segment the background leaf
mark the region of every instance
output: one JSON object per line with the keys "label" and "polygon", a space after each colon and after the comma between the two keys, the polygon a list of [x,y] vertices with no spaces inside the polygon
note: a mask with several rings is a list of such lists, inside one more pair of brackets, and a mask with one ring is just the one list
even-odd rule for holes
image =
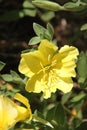
{"label": "background leaf", "polygon": [[0,71],[4,68],[5,64],[4,62],[0,61]]}
{"label": "background leaf", "polygon": [[85,79],[86,81],[87,75],[87,58],[86,53],[82,52],[81,52],[79,56],[77,64],[78,78],[79,78],[78,82],[80,83],[84,83]]}

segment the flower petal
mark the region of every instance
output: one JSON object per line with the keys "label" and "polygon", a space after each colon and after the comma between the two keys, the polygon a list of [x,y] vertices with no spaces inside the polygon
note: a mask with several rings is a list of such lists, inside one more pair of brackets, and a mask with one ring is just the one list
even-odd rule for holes
{"label": "flower petal", "polygon": [[46,64],[50,61],[54,54],[58,49],[59,48],[47,40],[42,40],[38,48],[39,51],[43,54],[45,61]]}
{"label": "flower petal", "polygon": [[56,86],[57,80],[58,82],[57,77],[54,77],[56,76],[52,74],[54,73],[50,74],[51,73],[44,71],[46,72],[41,72],[38,74],[36,74],[29,79],[28,81],[25,89],[30,92],[40,93],[42,90],[43,94],[43,97],[46,99],[50,97],[52,92],[55,92],[57,88]]}
{"label": "flower petal", "polygon": [[70,46],[66,45],[60,49],[59,52],[60,53],[58,53],[54,56],[54,60],[55,58],[57,62],[55,63],[57,63],[55,67],[59,76],[62,77],[75,77],[76,75],[75,69],[76,65],[75,60],[77,59],[77,55],[79,54],[78,50],[74,47],[72,46],[68,47]]}
{"label": "flower petal", "polygon": [[33,74],[32,70],[31,72],[27,64],[26,63],[25,59],[23,57],[20,62],[19,67],[18,66],[19,72],[20,72],[24,74],[29,77],[33,75]]}
{"label": "flower petal", "polygon": [[41,83],[41,80],[43,76],[43,73],[41,72],[38,74],[36,74],[29,79],[26,85],[25,89],[30,92],[40,93],[43,89],[43,87]]}
{"label": "flower petal", "polygon": [[32,119],[32,113],[30,107],[30,105],[28,99],[24,97],[24,96],[19,93],[16,93],[14,97],[14,98],[25,105],[26,107],[19,106],[17,105],[18,114],[19,114],[16,120],[18,120],[18,121],[26,119],[28,117],[30,119]]}
{"label": "flower petal", "polygon": [[45,62],[42,60],[44,60],[41,53],[39,51],[35,51],[33,52],[25,53],[21,55],[22,57],[22,59],[19,65],[19,71],[23,73],[24,74],[25,74],[30,77],[35,73],[37,73],[39,71],[41,71],[39,70],[43,67],[41,67],[41,63]]}
{"label": "flower petal", "polygon": [[58,80],[58,84],[57,88],[63,92],[66,93],[70,92],[73,86],[73,82],[71,78],[62,78]]}
{"label": "flower petal", "polygon": [[14,125],[15,125],[16,120],[15,120],[18,114],[18,111],[17,111],[15,103],[8,98],[7,98],[2,95],[0,97],[0,128],[2,128],[2,130],[5,129],[7,129],[13,126]]}

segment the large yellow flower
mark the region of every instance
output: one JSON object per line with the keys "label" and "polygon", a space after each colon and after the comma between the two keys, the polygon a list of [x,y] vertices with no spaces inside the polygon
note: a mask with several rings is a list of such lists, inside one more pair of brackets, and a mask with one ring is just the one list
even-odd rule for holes
{"label": "large yellow flower", "polygon": [[12,101],[12,100],[8,98],[3,96],[4,95],[0,95],[0,130],[7,130],[12,127],[19,121],[25,120],[27,118],[31,119],[32,117],[32,115],[29,103],[27,99],[23,96],[21,94],[17,93],[14,98],[19,101],[25,105],[25,107],[17,105],[17,104]]}
{"label": "large yellow flower", "polygon": [[76,76],[75,69],[76,66],[75,61],[77,58],[77,56],[79,53],[77,49],[75,47],[66,45],[59,50],[58,51],[58,47],[46,40],[42,40],[38,48],[39,49],[33,52],[30,52],[22,54],[21,57],[22,57],[19,66],[19,71],[29,77],[29,78],[26,85],[26,90],[30,92],[40,93],[42,90],[44,98],[49,98],[51,95],[51,93],[56,91],[57,88],[65,93],[69,92],[72,88],[73,86],[73,82],[71,78]]}

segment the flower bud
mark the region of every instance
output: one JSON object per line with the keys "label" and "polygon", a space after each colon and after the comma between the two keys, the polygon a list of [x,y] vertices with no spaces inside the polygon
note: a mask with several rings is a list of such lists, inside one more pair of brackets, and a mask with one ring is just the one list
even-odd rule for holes
{"label": "flower bud", "polygon": [[34,0],[36,1],[32,1],[33,4],[38,7],[44,9],[54,11],[64,10],[64,7],[63,7],[57,3],[48,1]]}

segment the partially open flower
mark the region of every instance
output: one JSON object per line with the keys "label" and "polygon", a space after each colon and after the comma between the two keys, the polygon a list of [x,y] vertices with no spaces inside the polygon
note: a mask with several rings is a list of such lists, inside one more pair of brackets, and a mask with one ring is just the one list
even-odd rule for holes
{"label": "partially open flower", "polygon": [[30,92],[40,93],[42,90],[44,98],[49,98],[51,95],[51,93],[56,91],[56,89],[58,89],[65,93],[70,92],[73,86],[72,76],[73,77],[77,76],[76,75],[75,69],[76,65],[75,61],[77,58],[78,53],[79,55],[78,49],[75,47],[66,45],[59,50],[58,51],[58,47],[51,43],[47,40],[42,40],[38,48],[39,49],[33,52],[30,52],[22,54],[21,57],[22,57],[19,66],[19,71],[29,77],[29,78],[26,85],[26,90]]}
{"label": "partially open flower", "polygon": [[29,102],[27,101],[29,100],[20,94],[18,92],[14,97],[14,98],[24,104],[26,106],[20,106],[15,103],[10,99],[6,97],[5,97],[2,95],[0,95],[0,130],[7,130],[12,127],[18,122],[26,119],[27,118],[31,119],[32,117],[32,115]]}

